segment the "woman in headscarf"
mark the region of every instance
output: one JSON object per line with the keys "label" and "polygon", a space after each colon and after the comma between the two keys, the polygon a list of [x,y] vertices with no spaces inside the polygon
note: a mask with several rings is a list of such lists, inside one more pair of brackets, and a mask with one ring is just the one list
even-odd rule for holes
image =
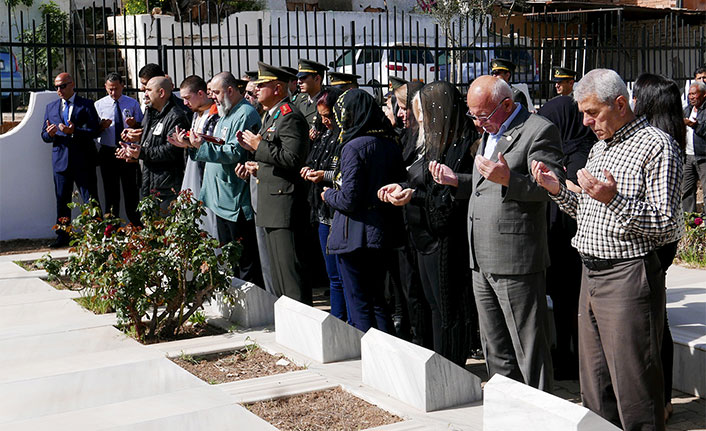
{"label": "woman in headscarf", "polygon": [[333,110],[336,102],[343,92],[336,88],[329,88],[322,92],[317,102],[317,108],[318,116],[325,130],[322,135],[314,141],[305,166],[301,170],[301,175],[304,179],[315,183],[310,189],[309,200],[312,214],[312,221],[318,224],[319,241],[323,255],[330,286],[330,296],[331,314],[342,320],[347,321],[347,315],[342,282],[336,257],[326,251],[326,242],[328,237],[333,216],[333,210],[321,200],[321,193],[324,187],[332,187],[335,173],[336,173],[341,153],[341,146],[339,139],[340,130],[333,116]]}
{"label": "woman in headscarf", "polygon": [[392,183],[380,189],[378,194],[380,199],[398,206],[405,206],[405,213],[417,257],[424,293],[432,311],[433,344],[435,352],[463,367],[469,354],[472,323],[472,295],[468,265],[468,248],[466,232],[467,201],[452,199],[456,188],[437,184],[432,178],[427,166],[432,160],[451,165],[460,172],[472,172],[473,162],[471,149],[475,136],[472,125],[467,119],[464,101],[456,88],[447,82],[434,82],[424,87],[413,100],[414,113],[421,125],[418,140],[419,156],[409,168],[407,181],[402,183]]}
{"label": "woman in headscarf", "polygon": [[408,167],[413,163],[417,156],[418,151],[417,146],[419,127],[418,122],[412,111],[412,100],[424,86],[423,82],[413,81],[401,86],[394,91],[394,96],[397,102],[397,115],[402,121],[403,126],[405,130],[401,137],[400,142],[402,149],[404,165]]}
{"label": "woman in headscarf", "polygon": [[384,293],[385,266],[379,264],[392,247],[399,246],[403,235],[401,211],[393,206],[381,203],[376,196],[377,190],[387,183],[404,179],[405,174],[399,147],[390,138],[391,132],[383,113],[370,94],[355,88],[346,92],[339,98],[334,108],[334,118],[340,128],[339,139],[342,146],[339,173],[336,178],[337,188],[325,188],[320,197],[335,211],[327,244],[328,252],[337,256],[344,287],[344,293],[351,324],[365,333],[371,327],[390,333],[393,329],[389,312],[386,308]]}

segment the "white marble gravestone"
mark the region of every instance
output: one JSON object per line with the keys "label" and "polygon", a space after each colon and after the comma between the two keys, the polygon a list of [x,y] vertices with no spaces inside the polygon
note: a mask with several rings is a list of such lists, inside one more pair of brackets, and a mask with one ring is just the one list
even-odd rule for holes
{"label": "white marble gravestone", "polygon": [[363,333],[345,322],[324,311],[305,305],[286,296],[281,296],[275,304],[275,330],[276,342],[295,351],[322,363],[333,362],[360,357],[360,341]]}
{"label": "white marble gravestone", "polygon": [[509,430],[540,431],[619,431],[620,429],[586,408],[580,406],[506,377],[496,374],[488,382],[484,387],[483,422],[485,431],[505,431]]}
{"label": "white marble gravestone", "polygon": [[248,328],[261,327],[271,325],[274,321],[274,304],[278,298],[268,292],[252,283],[241,280],[237,278],[233,278],[231,285],[228,291],[232,299],[220,293],[215,294],[211,300],[209,305],[204,305],[208,315],[218,315],[244,328]]}
{"label": "white marble gravestone", "polygon": [[423,411],[428,412],[466,404],[482,400],[481,379],[471,373],[430,350],[398,338],[375,329],[370,329],[363,338],[361,344],[362,370],[362,382],[367,384]]}

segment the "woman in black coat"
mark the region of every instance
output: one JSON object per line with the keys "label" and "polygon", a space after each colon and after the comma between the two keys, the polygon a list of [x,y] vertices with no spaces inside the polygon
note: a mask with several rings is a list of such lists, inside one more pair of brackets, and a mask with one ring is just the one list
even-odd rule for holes
{"label": "woman in black coat", "polygon": [[472,172],[473,156],[470,151],[474,136],[472,125],[467,119],[464,101],[456,88],[447,82],[435,82],[424,87],[414,99],[412,107],[420,125],[417,147],[419,151],[418,156],[409,168],[406,182],[390,184],[380,189],[378,195],[381,200],[405,207],[405,212],[417,258],[424,292],[432,311],[433,345],[436,352],[463,367],[470,352],[472,296],[468,263],[469,250],[466,233],[467,201],[453,199],[455,188],[437,184],[432,178],[428,168],[429,161],[433,160],[453,166],[454,172]]}
{"label": "woman in black coat", "polygon": [[341,276],[335,256],[327,252],[326,246],[334,211],[320,199],[324,187],[333,187],[334,176],[337,172],[342,146],[339,140],[340,130],[333,117],[333,109],[336,102],[344,92],[336,88],[329,88],[322,92],[317,102],[317,112],[325,131],[313,143],[305,166],[301,170],[301,176],[306,180],[315,183],[310,188],[309,201],[311,209],[312,221],[318,224],[319,239],[327,273],[329,279],[331,314],[344,321],[348,320]]}
{"label": "woman in black coat", "polygon": [[336,255],[343,280],[345,298],[352,325],[364,332],[373,327],[389,333],[392,331],[392,323],[385,303],[384,292],[385,266],[380,264],[390,249],[399,246],[403,237],[402,216],[398,208],[380,202],[376,196],[376,191],[386,183],[403,180],[405,175],[400,149],[390,137],[391,131],[381,110],[371,95],[362,90],[348,90],[338,101],[334,109],[335,119],[340,128],[339,140],[342,146],[339,174],[336,179],[337,188],[325,188],[321,195],[324,202],[335,210],[327,245],[327,252]]}

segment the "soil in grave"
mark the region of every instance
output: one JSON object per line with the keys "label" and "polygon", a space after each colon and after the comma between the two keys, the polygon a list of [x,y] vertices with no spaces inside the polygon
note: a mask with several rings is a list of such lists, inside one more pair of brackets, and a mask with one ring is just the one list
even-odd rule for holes
{"label": "soil in grave", "polygon": [[401,418],[360,399],[345,391],[339,387],[323,391],[319,391],[270,401],[265,401],[244,405],[251,411],[273,425],[281,431],[312,431],[316,430],[335,431],[351,431],[371,428],[403,421]]}
{"label": "soil in grave", "polygon": [[[171,360],[194,375],[211,384],[217,384],[249,379],[284,373],[303,369],[282,356],[269,354],[256,345],[252,345],[240,350],[200,356],[183,355]],[[288,363],[281,365],[276,363],[283,359]]]}
{"label": "soil in grave", "polygon": [[0,241],[0,255],[7,255],[28,253],[35,252],[48,252],[53,250],[49,246],[55,239],[54,237],[49,239],[21,239]]}

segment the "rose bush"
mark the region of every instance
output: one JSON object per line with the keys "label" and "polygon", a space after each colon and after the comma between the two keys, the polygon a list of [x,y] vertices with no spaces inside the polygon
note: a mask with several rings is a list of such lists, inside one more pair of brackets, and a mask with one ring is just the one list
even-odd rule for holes
{"label": "rose bush", "polygon": [[80,215],[69,225],[64,224],[56,227],[66,230],[71,237],[71,254],[65,263],[46,256],[43,264],[51,278],[62,274],[94,294],[111,302],[123,329],[127,332],[133,332],[142,340],[173,336],[215,291],[226,293],[232,278],[232,264],[238,261],[240,254],[240,244],[228,244],[219,249],[219,243],[200,228],[199,221],[205,211],[200,201],[195,200],[192,193],[188,190],[180,193],[166,214],[160,209],[158,196],[150,196],[143,199],[138,206],[143,227],[137,227],[130,224],[123,226],[123,221],[109,214],[102,216],[95,202],[80,205]]}
{"label": "rose bush", "polygon": [[681,261],[687,264],[702,267],[706,267],[706,225],[701,214],[695,213],[684,213],[685,225],[685,233],[678,245],[677,258]]}

